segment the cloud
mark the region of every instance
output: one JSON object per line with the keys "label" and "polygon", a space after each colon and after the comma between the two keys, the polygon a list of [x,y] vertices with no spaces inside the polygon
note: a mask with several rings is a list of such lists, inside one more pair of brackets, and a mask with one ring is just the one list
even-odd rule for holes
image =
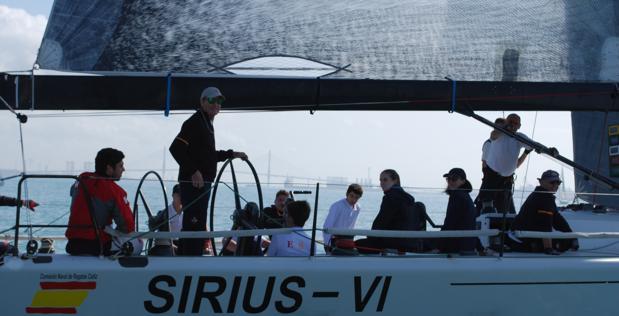
{"label": "cloud", "polygon": [[0,48],[1,52],[0,59],[0,71],[30,69],[35,61],[38,49],[45,30],[47,19],[42,15],[31,15],[21,9],[14,9],[0,4]]}

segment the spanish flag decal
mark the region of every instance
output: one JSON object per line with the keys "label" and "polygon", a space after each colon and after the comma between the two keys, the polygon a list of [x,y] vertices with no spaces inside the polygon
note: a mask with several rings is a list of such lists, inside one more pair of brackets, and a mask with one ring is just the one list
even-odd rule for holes
{"label": "spanish flag decal", "polygon": [[96,289],[96,282],[40,282],[41,289],[34,296],[30,307],[26,307],[26,313],[31,314],[77,314],[76,308],[80,306],[87,297],[90,290]]}

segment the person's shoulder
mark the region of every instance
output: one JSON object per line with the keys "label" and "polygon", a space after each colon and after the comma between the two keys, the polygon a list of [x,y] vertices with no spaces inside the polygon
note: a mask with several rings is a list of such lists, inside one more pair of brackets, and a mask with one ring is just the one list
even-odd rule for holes
{"label": "person's shoulder", "polygon": [[188,126],[193,125],[201,119],[199,111],[197,111],[194,113],[184,121],[183,126]]}
{"label": "person's shoulder", "polygon": [[331,204],[331,208],[339,208],[343,206],[344,204],[342,203],[347,203],[346,199],[344,198],[339,200],[338,200],[335,202]]}

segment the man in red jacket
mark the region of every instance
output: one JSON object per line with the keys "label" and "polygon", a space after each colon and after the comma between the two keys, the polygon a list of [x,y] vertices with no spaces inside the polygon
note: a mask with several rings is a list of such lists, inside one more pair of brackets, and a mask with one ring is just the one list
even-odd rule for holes
{"label": "man in red jacket", "polygon": [[[111,246],[111,236],[103,231],[104,227],[114,221],[117,230],[123,233],[129,233],[135,231],[135,225],[126,192],[115,183],[121,178],[124,169],[124,155],[121,151],[111,148],[104,148],[98,152],[95,161],[95,172],[84,172],[79,176],[80,181],[76,182],[72,190],[72,202],[68,228],[65,235],[68,239],[66,252],[73,255],[109,255]],[[99,228],[99,240],[97,236],[94,224]],[[91,215],[91,211],[95,218],[94,223]]]}

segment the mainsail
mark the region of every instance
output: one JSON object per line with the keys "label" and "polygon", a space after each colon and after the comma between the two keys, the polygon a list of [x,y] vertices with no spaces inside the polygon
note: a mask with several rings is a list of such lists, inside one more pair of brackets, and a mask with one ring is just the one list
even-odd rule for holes
{"label": "mainsail", "polygon": [[[0,93],[17,106],[53,109],[190,109],[204,84],[215,84],[224,87],[232,108],[270,110],[456,110],[460,108],[479,110],[568,110],[573,111],[574,154],[577,162],[619,180],[619,159],[612,155],[615,138],[609,132],[618,122],[615,81],[619,81],[619,5],[611,0],[556,1],[540,0],[522,1],[388,0],[208,1],[102,0],[81,1],[55,0],[36,64],[42,69],[89,72],[91,76],[40,75],[35,69],[30,75],[8,74],[0,85]],[[577,192],[602,194],[606,189],[593,184],[576,172]],[[584,194],[583,199],[619,206],[618,198]],[[64,93],[60,87],[71,89],[71,94]]]}

